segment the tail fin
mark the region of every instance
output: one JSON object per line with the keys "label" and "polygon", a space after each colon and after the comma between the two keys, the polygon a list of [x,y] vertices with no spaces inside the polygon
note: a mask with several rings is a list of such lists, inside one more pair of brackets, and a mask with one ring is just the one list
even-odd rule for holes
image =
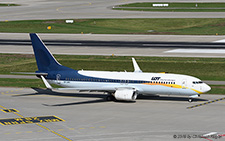
{"label": "tail fin", "polygon": [[63,66],[59,63],[57,61],[42,41],[38,36],[38,35],[34,33],[30,33],[30,37],[32,42],[33,49],[35,56],[38,68],[38,71],[42,71],[40,72],[53,70],[55,71],[62,70],[66,70],[71,69],[64,66]]}

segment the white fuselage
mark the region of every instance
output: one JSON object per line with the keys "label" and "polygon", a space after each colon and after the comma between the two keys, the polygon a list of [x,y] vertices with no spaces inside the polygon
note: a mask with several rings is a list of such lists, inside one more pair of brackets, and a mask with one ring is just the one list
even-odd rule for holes
{"label": "white fuselage", "polygon": [[188,96],[197,95],[207,92],[211,89],[208,85],[204,83],[199,79],[191,76],[185,75],[174,74],[160,73],[145,73],[125,72],[121,72],[99,71],[84,71],[83,70],[76,72],[80,75],[85,77],[83,78],[77,78],[75,77],[67,78],[64,80],[52,80],[48,82],[53,83],[59,85],[63,87],[83,89],[103,90],[111,92],[115,92],[119,88],[127,88],[125,87],[133,88],[140,94],[150,95],[154,94],[169,95],[184,95]]}

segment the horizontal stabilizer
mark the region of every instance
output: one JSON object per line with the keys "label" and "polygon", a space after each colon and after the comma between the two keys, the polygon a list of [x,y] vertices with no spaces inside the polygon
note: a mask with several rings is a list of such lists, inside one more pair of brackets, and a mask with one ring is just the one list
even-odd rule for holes
{"label": "horizontal stabilizer", "polygon": [[41,75],[45,76],[49,74],[47,73],[39,73],[25,72],[12,72],[10,73],[17,74],[22,74],[35,75]]}

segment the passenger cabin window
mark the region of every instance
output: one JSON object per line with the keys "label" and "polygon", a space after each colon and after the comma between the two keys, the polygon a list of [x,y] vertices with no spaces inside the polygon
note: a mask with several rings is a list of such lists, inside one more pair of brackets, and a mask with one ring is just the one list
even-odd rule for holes
{"label": "passenger cabin window", "polygon": [[203,84],[203,82],[201,81],[193,81],[193,84]]}

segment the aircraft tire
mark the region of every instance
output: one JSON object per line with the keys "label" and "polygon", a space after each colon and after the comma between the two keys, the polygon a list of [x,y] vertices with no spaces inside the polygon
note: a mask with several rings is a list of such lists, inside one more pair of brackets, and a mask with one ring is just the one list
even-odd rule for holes
{"label": "aircraft tire", "polygon": [[193,102],[193,99],[191,98],[190,97],[188,101],[189,103]]}
{"label": "aircraft tire", "polygon": [[115,98],[111,95],[110,95],[106,97],[106,101],[113,101]]}

